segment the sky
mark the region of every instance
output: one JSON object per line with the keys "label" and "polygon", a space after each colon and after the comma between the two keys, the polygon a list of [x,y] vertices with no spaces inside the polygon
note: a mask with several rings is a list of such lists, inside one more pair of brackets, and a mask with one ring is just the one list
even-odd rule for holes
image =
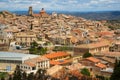
{"label": "sky", "polygon": [[120,0],[0,0],[0,11],[5,10],[13,11],[28,10],[28,7],[31,6],[33,7],[33,10],[41,10],[41,8],[45,8],[45,10],[60,11],[120,11]]}

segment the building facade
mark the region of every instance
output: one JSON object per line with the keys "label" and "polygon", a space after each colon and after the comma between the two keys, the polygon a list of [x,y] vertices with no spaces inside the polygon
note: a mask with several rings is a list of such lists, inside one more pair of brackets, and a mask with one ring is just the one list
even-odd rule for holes
{"label": "building facade", "polygon": [[47,57],[40,56],[38,57],[26,60],[23,64],[20,64],[20,68],[25,71],[32,71],[40,69],[48,69],[50,66],[49,59],[45,58]]}
{"label": "building facade", "polygon": [[36,34],[35,34],[31,32],[26,32],[28,33],[22,32],[21,33],[17,33],[15,37],[16,41],[17,46],[18,45],[25,46],[30,46],[31,43],[37,40],[37,38]]}
{"label": "building facade", "polygon": [[43,56],[47,57],[50,61],[50,65],[52,66],[55,65],[65,65],[73,62],[72,61],[70,58],[71,58],[71,55],[65,52],[52,52],[54,53],[50,53]]}
{"label": "building facade", "polygon": [[99,54],[103,52],[108,52],[109,50],[109,42],[103,41],[102,42],[98,42],[87,44],[79,45],[74,47],[74,53],[75,57],[77,55],[82,55],[87,52],[88,52],[94,55],[95,54]]}
{"label": "building facade", "polygon": [[110,51],[115,52],[120,52],[120,42],[117,42],[110,47]]}

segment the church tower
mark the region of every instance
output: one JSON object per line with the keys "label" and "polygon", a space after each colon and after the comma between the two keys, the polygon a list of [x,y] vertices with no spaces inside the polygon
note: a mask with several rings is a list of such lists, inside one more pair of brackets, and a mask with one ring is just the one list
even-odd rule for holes
{"label": "church tower", "polygon": [[28,15],[30,16],[34,15],[33,14],[32,6],[29,7]]}

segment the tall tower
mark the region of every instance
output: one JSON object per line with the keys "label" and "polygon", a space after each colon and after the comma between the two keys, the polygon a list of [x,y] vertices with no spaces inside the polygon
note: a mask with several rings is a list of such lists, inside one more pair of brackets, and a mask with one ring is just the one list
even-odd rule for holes
{"label": "tall tower", "polygon": [[34,15],[33,14],[32,6],[29,7],[28,15],[30,16]]}

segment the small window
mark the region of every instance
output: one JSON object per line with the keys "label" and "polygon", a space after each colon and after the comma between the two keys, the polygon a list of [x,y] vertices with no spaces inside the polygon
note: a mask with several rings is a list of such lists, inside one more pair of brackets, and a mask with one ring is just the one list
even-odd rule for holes
{"label": "small window", "polygon": [[33,67],[32,66],[32,70],[35,70],[37,68]]}

